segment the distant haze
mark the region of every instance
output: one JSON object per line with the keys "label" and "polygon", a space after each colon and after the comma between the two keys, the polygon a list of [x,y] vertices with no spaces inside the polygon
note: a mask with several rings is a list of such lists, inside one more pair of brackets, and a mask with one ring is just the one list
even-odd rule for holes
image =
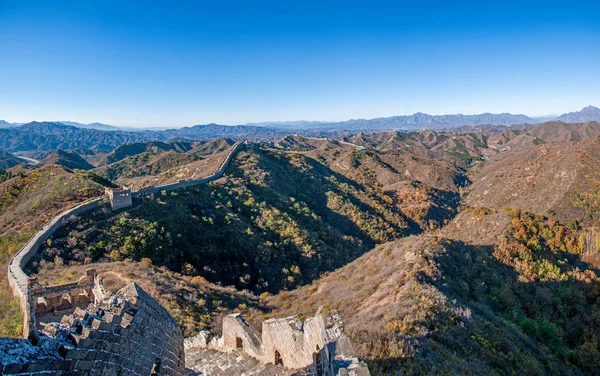
{"label": "distant haze", "polygon": [[[266,122],[238,124],[245,127],[261,129],[261,128],[285,131],[364,131],[369,132],[386,130],[448,129],[468,125],[479,125],[483,124],[500,125],[533,124],[551,120],[556,120],[573,123],[595,121],[600,121],[600,109],[593,106],[587,106],[581,110],[553,116],[533,117],[521,114],[512,114],[508,113],[494,114],[488,113],[469,115],[456,114],[452,115],[432,115],[421,113],[388,117],[367,119],[354,119],[336,122],[326,121],[302,121]],[[60,123],[78,128],[108,131],[162,131],[170,129],[179,129],[183,127],[121,127],[97,122],[86,124],[70,121],[55,121],[49,123]],[[11,123],[0,119],[0,128],[18,128],[23,123]],[[215,136],[221,136],[226,134],[215,134]],[[199,124],[190,124],[187,126],[193,126]]]}

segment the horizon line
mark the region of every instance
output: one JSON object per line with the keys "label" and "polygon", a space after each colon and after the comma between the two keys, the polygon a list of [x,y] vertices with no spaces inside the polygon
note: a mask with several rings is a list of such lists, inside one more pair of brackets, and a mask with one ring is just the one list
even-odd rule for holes
{"label": "horizon line", "polygon": [[245,122],[237,124],[225,124],[212,121],[208,122],[200,122],[192,124],[176,126],[146,125],[117,125],[118,122],[111,124],[113,122],[95,121],[88,122],[73,120],[41,120],[19,121],[11,121],[4,119],[0,119],[0,122],[5,122],[10,124],[23,125],[35,122],[47,122],[60,123],[64,124],[70,122],[85,125],[98,124],[118,128],[133,128],[150,130],[152,129],[161,130],[178,129],[202,125],[215,125],[236,127],[237,126],[256,126],[260,124],[274,124],[297,123],[313,123],[332,124],[352,121],[381,119],[397,117],[410,116],[421,114],[432,116],[461,116],[492,115],[501,115],[524,116],[534,119],[559,117],[566,114],[574,112],[579,112],[588,107],[599,108],[593,105],[586,105],[575,111],[567,112],[560,114],[529,115],[522,113],[500,112],[455,113],[439,113],[437,114],[419,111],[407,114],[400,114],[387,116],[367,117],[359,117],[342,120],[293,120],[257,121]]}

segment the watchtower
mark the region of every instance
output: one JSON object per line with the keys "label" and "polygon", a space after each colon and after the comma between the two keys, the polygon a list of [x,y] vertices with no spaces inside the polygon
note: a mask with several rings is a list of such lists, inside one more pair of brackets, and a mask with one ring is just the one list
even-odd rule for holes
{"label": "watchtower", "polygon": [[105,192],[110,199],[111,205],[112,210],[116,210],[124,208],[131,207],[132,205],[132,201],[131,190],[126,187],[118,187],[116,188],[105,188]]}

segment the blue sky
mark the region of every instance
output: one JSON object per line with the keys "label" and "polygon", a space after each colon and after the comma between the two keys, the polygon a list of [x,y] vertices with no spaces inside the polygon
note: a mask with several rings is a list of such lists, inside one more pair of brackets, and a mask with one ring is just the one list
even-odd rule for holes
{"label": "blue sky", "polygon": [[340,120],[409,114],[420,111],[432,114],[498,112],[524,113],[530,115],[559,114],[591,105],[600,106],[600,7],[592,2],[464,1],[347,1],[341,2],[233,1],[150,1],[144,2],[104,1],[0,0],[0,119],[11,121],[51,120],[94,121],[127,126],[179,126],[208,123],[237,124],[251,122],[297,120]]}

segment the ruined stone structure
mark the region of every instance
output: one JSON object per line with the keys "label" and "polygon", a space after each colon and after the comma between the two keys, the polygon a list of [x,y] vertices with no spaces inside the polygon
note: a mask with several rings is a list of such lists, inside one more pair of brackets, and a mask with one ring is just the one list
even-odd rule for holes
{"label": "ruined stone structure", "polygon": [[61,322],[45,323],[42,331],[32,330],[28,340],[8,339],[0,339],[0,374],[28,375],[43,372],[58,375],[86,374],[119,375],[181,375],[185,374],[183,338],[181,331],[174,320],[165,309],[133,282],[116,293],[106,305],[89,303],[87,309],[75,308],[73,313],[63,316]]}
{"label": "ruined stone structure", "polygon": [[93,292],[97,279],[95,269],[90,269],[79,281],[75,282],[51,286],[42,286],[38,283],[36,278],[29,278],[29,292],[33,310],[33,318],[37,323],[41,314],[47,314],[56,316],[64,312],[72,311],[74,307],[84,307],[95,301]]}
{"label": "ruined stone structure", "polygon": [[208,332],[202,332],[194,337],[186,339],[185,346],[188,357],[192,357],[195,349],[208,349],[226,352],[238,351],[246,354],[265,364],[279,365],[291,370],[304,370],[305,374],[324,376],[335,376],[339,375],[360,376],[369,375],[368,366],[356,357],[349,339],[344,333],[343,325],[338,315],[325,318],[318,312],[314,317],[309,318],[303,322],[295,316],[279,319],[270,319],[263,322],[261,333],[248,324],[239,313],[226,316],[223,321],[222,337],[211,337]]}
{"label": "ruined stone structure", "polygon": [[13,257],[10,261],[8,267],[8,278],[9,284],[14,294],[20,300],[20,307],[24,317],[23,328],[23,336],[26,338],[34,327],[33,307],[29,292],[29,284],[28,277],[23,269],[27,264],[39,251],[43,246],[48,238],[61,227],[64,220],[73,215],[79,215],[93,209],[97,208],[103,198],[97,198],[78,205],[56,216],[34,235]]}
{"label": "ruined stone structure", "polygon": [[105,188],[105,193],[110,200],[112,210],[116,210],[124,208],[131,207],[132,205],[132,193],[130,189],[126,187],[110,188]]}

